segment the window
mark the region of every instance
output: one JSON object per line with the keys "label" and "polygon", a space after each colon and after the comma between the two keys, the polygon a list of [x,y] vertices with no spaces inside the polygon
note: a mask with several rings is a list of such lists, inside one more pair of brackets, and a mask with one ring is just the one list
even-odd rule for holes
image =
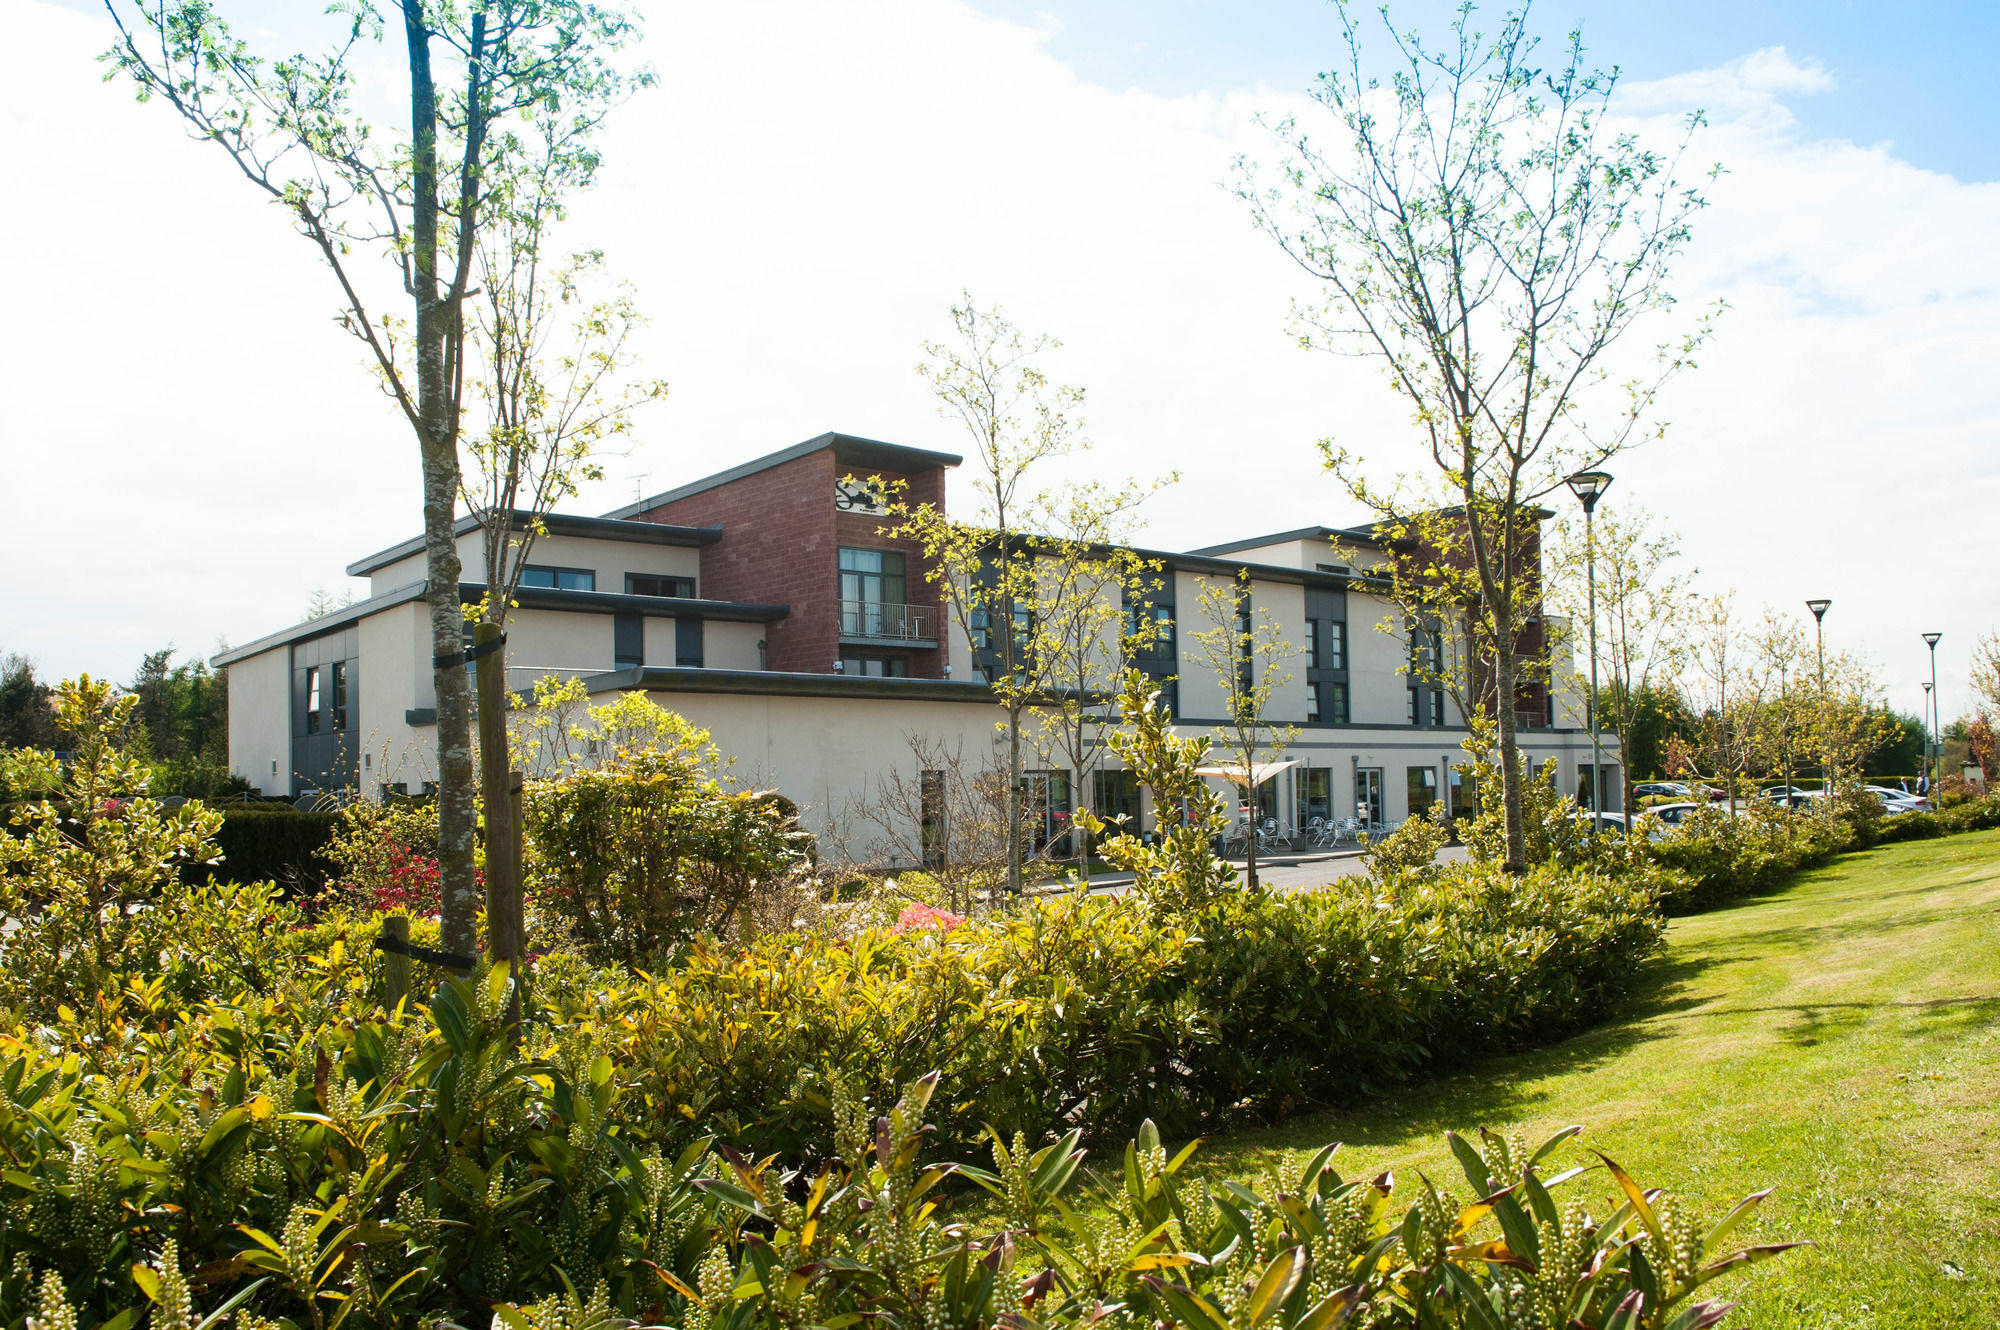
{"label": "window", "polygon": [[1347,665],[1345,658],[1345,623],[1341,621],[1330,621],[1326,624],[1327,634],[1327,649],[1323,668],[1334,670],[1346,669]]}
{"label": "window", "polygon": [[625,594],[659,597],[692,598],[696,597],[696,581],[691,578],[664,575],[627,573],[625,577]]}
{"label": "window", "polygon": [[898,655],[875,655],[856,653],[843,653],[841,657],[842,673],[850,676],[863,677],[902,678],[909,677],[909,663],[906,657]]}
{"label": "window", "polygon": [[1105,834],[1138,834],[1140,827],[1141,801],[1140,784],[1134,772],[1127,769],[1098,770],[1093,774],[1094,810],[1099,817],[1117,829]]}
{"label": "window", "polygon": [[1333,682],[1326,685],[1327,691],[1327,705],[1324,709],[1325,720],[1331,723],[1342,724],[1348,723],[1348,685],[1343,682]]}
{"label": "window", "polygon": [[1322,621],[1315,619],[1307,619],[1307,631],[1309,649],[1308,654],[1308,667],[1314,669],[1322,668],[1322,635],[1324,628]]}
{"label": "window", "polygon": [[900,552],[841,547],[838,551],[840,600],[873,604],[902,604],[906,601],[905,558]]}
{"label": "window", "polygon": [[1128,634],[1138,643],[1136,655],[1172,659],[1175,655],[1175,623],[1173,606],[1148,604],[1126,606]]}
{"label": "window", "polygon": [[704,632],[702,619],[681,618],[676,620],[676,666],[684,668],[701,668],[704,664]]}
{"label": "window", "polygon": [[1356,783],[1356,814],[1369,823],[1379,826],[1384,821],[1383,796],[1383,770],[1379,768],[1358,768],[1355,773]]}
{"label": "window", "polygon": [[577,591],[595,591],[595,572],[590,569],[561,567],[544,565],[526,565],[522,571],[520,585],[524,588],[535,588]]}
{"label": "window", "polygon": [[1445,694],[1440,690],[1434,690],[1431,694],[1431,723],[1435,726],[1442,726],[1446,724],[1446,715]]}
{"label": "window", "polygon": [[1438,773],[1436,768],[1428,766],[1411,766],[1406,769],[1406,788],[1408,803],[1408,815],[1413,818],[1426,815],[1437,802],[1438,784]]}
{"label": "window", "polygon": [[1326,819],[1332,817],[1332,770],[1328,768],[1304,768],[1297,773],[1297,825],[1303,827],[1316,818]]}
{"label": "window", "polygon": [[318,734],[321,728],[321,684],[319,666],[311,666],[306,668],[305,681],[305,728],[307,734]]}
{"label": "window", "polygon": [[1323,563],[1319,563],[1314,566],[1318,572],[1340,575],[1349,575],[1351,566]]}
{"label": "window", "polygon": [[947,832],[945,790],[946,773],[941,770],[925,770],[920,773],[920,831],[922,860],[926,868],[940,868],[946,866]]}
{"label": "window", "polygon": [[[1029,819],[1028,834],[1033,850],[1038,852],[1060,839],[1066,839],[1071,827],[1071,797],[1069,773],[1065,771],[1024,771],[1022,779],[1023,806]],[[1066,844],[1058,850],[1068,849]]]}
{"label": "window", "polygon": [[1407,708],[1407,724],[1414,726],[1418,724],[1419,717],[1418,698],[1418,690],[1410,687],[1406,690]]}
{"label": "window", "polygon": [[643,638],[643,619],[638,614],[619,614],[614,617],[614,668],[619,670],[642,667],[644,663]]}
{"label": "window", "polygon": [[1252,605],[1249,597],[1246,593],[1237,600],[1236,627],[1239,651],[1237,678],[1237,688],[1240,698],[1246,702],[1255,685],[1254,672],[1255,631]]}
{"label": "window", "polygon": [[1319,695],[1319,684],[1309,681],[1306,685],[1306,722],[1311,723],[1317,723],[1321,719]]}
{"label": "window", "polygon": [[1476,814],[1478,801],[1474,769],[1468,764],[1453,764],[1449,773],[1449,812],[1453,820],[1468,818]]}
{"label": "window", "polygon": [[330,666],[331,703],[330,712],[330,730],[341,733],[347,729],[348,717],[348,694],[347,661],[335,661]]}

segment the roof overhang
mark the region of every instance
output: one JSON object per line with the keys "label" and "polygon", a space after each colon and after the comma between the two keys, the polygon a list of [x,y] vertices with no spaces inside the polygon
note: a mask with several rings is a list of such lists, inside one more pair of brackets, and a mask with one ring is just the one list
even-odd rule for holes
{"label": "roof overhang", "polygon": [[797,672],[642,666],[587,676],[586,687],[592,693],[639,690],[672,693],[743,694],[858,699],[993,704],[993,694],[986,683],[971,681],[873,677]]}
{"label": "roof overhang", "polygon": [[307,640],[343,630],[367,616],[423,597],[427,583],[419,580],[257,639],[243,646],[227,649],[210,658],[210,664],[219,668],[294,642]]}
{"label": "roof overhang", "polygon": [[[633,595],[618,593],[521,587],[514,592],[514,601],[517,607],[603,614],[636,614],[652,617],[695,618],[704,620],[769,623],[788,617],[789,605],[734,602],[692,598]],[[460,599],[465,603],[476,603],[488,593],[485,583],[460,583]]]}
{"label": "roof overhang", "polygon": [[[515,530],[526,529],[538,516],[548,534],[669,546],[696,547],[715,543],[723,536],[721,527],[693,527],[560,513],[535,514],[524,510],[513,510],[508,523]],[[345,570],[348,576],[364,576],[425,550],[424,537],[417,536],[348,564]],[[454,534],[462,537],[481,526],[477,517],[465,514],[454,523]]]}
{"label": "roof overhang", "polygon": [[615,509],[606,518],[613,520],[624,519],[822,451],[831,450],[839,467],[865,472],[912,473],[959,466],[963,459],[959,455],[927,450],[830,431],[783,450],[767,454],[662,493]]}

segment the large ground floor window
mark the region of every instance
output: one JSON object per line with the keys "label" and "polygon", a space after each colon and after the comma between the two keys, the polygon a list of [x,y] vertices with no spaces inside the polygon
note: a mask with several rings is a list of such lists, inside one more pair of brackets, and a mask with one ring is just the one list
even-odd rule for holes
{"label": "large ground floor window", "polygon": [[1332,819],[1332,770],[1328,768],[1301,768],[1296,771],[1297,815],[1297,826],[1305,827],[1315,818]]}
{"label": "large ground floor window", "polygon": [[1426,816],[1437,803],[1438,791],[1438,772],[1436,767],[1426,766],[1410,766],[1406,770],[1407,807],[1410,818]]}

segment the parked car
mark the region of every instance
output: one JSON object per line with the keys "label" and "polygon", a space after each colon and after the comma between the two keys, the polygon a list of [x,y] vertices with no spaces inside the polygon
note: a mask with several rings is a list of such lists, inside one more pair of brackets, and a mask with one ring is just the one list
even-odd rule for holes
{"label": "parked car", "polygon": [[1644,782],[1634,786],[1631,792],[1635,802],[1651,798],[1663,798],[1675,801],[1685,801],[1691,797],[1691,791],[1686,784],[1678,782]]}
{"label": "parked car", "polygon": [[1887,787],[1867,786],[1866,791],[1877,796],[1881,800],[1886,814],[1893,815],[1916,811],[1930,811],[1933,805],[1926,797]]}
{"label": "parked car", "polygon": [[1707,805],[1695,802],[1681,802],[1654,806],[1647,810],[1647,814],[1655,818],[1662,824],[1668,827],[1679,827],[1690,813]]}

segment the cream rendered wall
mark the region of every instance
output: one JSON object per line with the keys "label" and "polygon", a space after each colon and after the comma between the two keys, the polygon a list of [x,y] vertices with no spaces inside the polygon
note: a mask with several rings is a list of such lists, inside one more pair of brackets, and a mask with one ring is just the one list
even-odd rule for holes
{"label": "cream rendered wall", "polygon": [[1196,633],[1208,631],[1216,626],[1204,611],[1201,590],[1204,584],[1227,590],[1229,579],[1177,571],[1175,578],[1179,712],[1205,721],[1224,718],[1228,709],[1226,688],[1203,657],[1203,647],[1195,639]]}
{"label": "cream rendered wall", "polygon": [[764,639],[766,625],[712,620],[705,622],[703,630],[703,662],[705,668],[755,671],[763,668],[758,643]]}
{"label": "cream rendered wall", "polygon": [[1350,722],[1356,724],[1407,726],[1409,679],[1402,671],[1407,661],[1408,645],[1402,634],[1381,631],[1383,621],[1396,622],[1393,606],[1382,597],[1348,591],[1348,626]]}
{"label": "cream rendered wall", "polygon": [[673,667],[677,660],[677,619],[648,616],[642,620],[643,638],[643,659],[647,666]]}
{"label": "cream rendered wall", "polygon": [[408,585],[427,580],[426,554],[419,552],[377,570],[370,575],[370,596],[379,596]]}
{"label": "cream rendered wall", "polygon": [[229,759],[231,773],[249,782],[262,793],[285,794],[291,787],[290,646],[281,646],[227,666],[229,716]]}
{"label": "cream rendered wall", "polygon": [[614,619],[612,615],[529,608],[515,610],[507,620],[508,685],[517,692],[526,690],[535,678],[550,674],[567,675],[607,672],[614,668]]}
{"label": "cream rendered wall", "polygon": [[1303,585],[1252,580],[1252,611],[1260,634],[1267,620],[1276,627],[1291,655],[1272,666],[1275,672],[1291,676],[1273,687],[1266,710],[1267,718],[1276,723],[1302,723],[1306,715],[1306,679],[1308,637],[1305,616],[1305,594]]}
{"label": "cream rendered wall", "polygon": [[[629,572],[699,578],[700,552],[698,548],[560,535],[551,535],[537,540],[530,554],[530,563],[592,569],[596,575],[596,589],[601,592],[624,593],[624,575]],[[483,563],[483,557],[467,560],[468,569]]]}
{"label": "cream rendered wall", "polygon": [[778,789],[800,805],[805,826],[821,832],[857,798],[866,794],[882,774],[898,769],[914,781],[919,765],[908,744],[911,734],[926,735],[962,752],[968,766],[982,766],[998,742],[995,705],[916,700],[691,693],[678,691],[650,693],[651,701],[709,731],[720,752],[735,759],[728,776],[748,787]]}
{"label": "cream rendered wall", "polygon": [[[596,590],[623,594],[626,572],[658,574],[696,578],[699,593],[699,548],[551,534],[536,540],[530,555],[531,563],[590,569],[596,574]],[[377,595],[424,579],[427,575],[426,556],[420,551],[370,574],[371,594]],[[465,581],[488,582],[483,533],[476,529],[456,539]]]}
{"label": "cream rendered wall", "polygon": [[414,730],[405,719],[407,710],[435,707],[435,684],[430,665],[431,649],[427,606],[413,601],[364,618],[359,625],[360,653],[360,702],[358,722],[362,756],[361,789],[371,795],[383,784],[405,783],[412,791],[434,777],[429,753],[434,744],[434,730]]}

